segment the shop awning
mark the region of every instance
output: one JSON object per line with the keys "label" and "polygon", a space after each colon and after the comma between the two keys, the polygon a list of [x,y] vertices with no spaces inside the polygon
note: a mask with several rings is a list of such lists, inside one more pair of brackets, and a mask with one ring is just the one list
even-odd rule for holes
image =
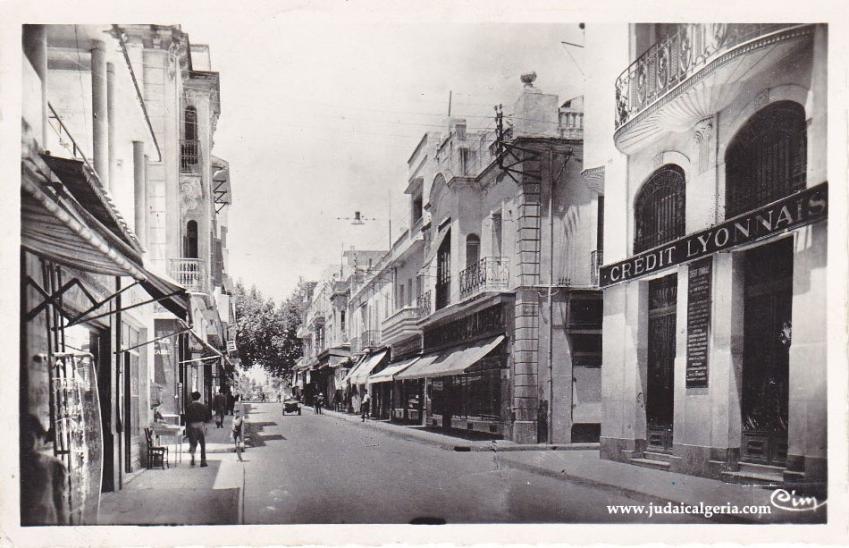
{"label": "shop awning", "polygon": [[79,203],[101,223],[139,253],[142,249],[137,238],[119,212],[113,201],[97,176],[83,161],[52,156],[48,154],[41,154],[42,158],[51,170],[61,181]]}
{"label": "shop awning", "polygon": [[22,218],[21,245],[36,254],[47,257],[59,264],[95,273],[118,276],[131,276],[139,281],[147,277],[140,267],[141,260],[139,254],[100,223],[73,198],[65,192],[50,193],[24,176],[22,182]]}
{"label": "shop awning", "polygon": [[412,358],[388,365],[384,370],[369,377],[368,379],[368,383],[373,384],[392,381],[395,375],[403,371],[412,365],[420,359],[420,355]]}
{"label": "shop awning", "polygon": [[442,377],[462,374],[490,353],[506,338],[503,334],[499,336],[481,341],[476,344],[437,354],[430,354],[425,356],[408,369],[395,377],[396,380]]}
{"label": "shop awning", "polygon": [[[189,332],[200,344],[204,349],[204,351],[208,352],[217,357],[223,358],[224,356],[220,351],[207,342],[204,338],[199,335],[192,329],[190,329]],[[181,322],[183,326],[188,327],[188,325],[183,322]]]}
{"label": "shop awning", "polygon": [[26,177],[22,177],[21,207],[22,211],[21,246],[33,253],[63,265],[88,272],[118,276],[129,276],[135,278],[151,296],[177,317],[184,320],[189,320],[188,294],[182,286],[148,270],[143,266],[137,245],[130,245],[102,223],[73,196],[65,190],[50,191]]}
{"label": "shop awning", "polygon": [[343,385],[349,382],[352,377],[357,371],[362,364],[368,359],[368,355],[363,355],[354,363],[347,375],[343,378],[342,383]]}
{"label": "shop awning", "polygon": [[370,355],[357,369],[349,378],[351,384],[359,385],[366,384],[371,371],[380,364],[387,354],[386,350]]}
{"label": "shop awning", "polygon": [[442,356],[438,353],[423,355],[419,360],[403,371],[395,375],[395,380],[406,380],[423,378],[428,376],[427,372],[434,362]]}
{"label": "shop awning", "polygon": [[145,270],[148,278],[139,282],[143,288],[165,308],[181,320],[190,321],[190,298],[187,290],[175,282],[164,277]]}

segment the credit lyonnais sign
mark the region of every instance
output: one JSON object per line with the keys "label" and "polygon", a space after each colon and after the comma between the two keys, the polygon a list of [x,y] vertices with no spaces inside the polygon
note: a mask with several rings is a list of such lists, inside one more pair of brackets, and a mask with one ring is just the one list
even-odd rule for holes
{"label": "credit lyonnais sign", "polygon": [[639,254],[622,261],[600,267],[600,286],[604,287],[641,277],[666,268],[757,240],[780,234],[788,230],[819,221],[827,218],[828,202],[828,182],[795,193],[757,209],[737,216],[722,223],[696,233],[678,239]]}

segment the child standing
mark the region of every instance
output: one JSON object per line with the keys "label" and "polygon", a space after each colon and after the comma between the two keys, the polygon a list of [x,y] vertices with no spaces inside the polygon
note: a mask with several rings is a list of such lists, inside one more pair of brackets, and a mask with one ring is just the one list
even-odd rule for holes
{"label": "child standing", "polygon": [[232,433],[234,441],[236,453],[239,461],[243,461],[242,456],[242,449],[244,442],[243,432],[244,428],[244,419],[240,407],[238,406],[234,408],[234,416],[232,424]]}

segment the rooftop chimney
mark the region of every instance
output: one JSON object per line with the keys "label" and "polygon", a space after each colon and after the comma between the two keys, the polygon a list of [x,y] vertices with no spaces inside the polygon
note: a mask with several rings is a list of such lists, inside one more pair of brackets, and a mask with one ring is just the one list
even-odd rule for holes
{"label": "rooftop chimney", "polygon": [[557,137],[559,116],[558,107],[559,103],[557,95],[543,93],[539,88],[533,87],[537,76],[535,72],[523,73],[520,78],[524,85],[522,93],[515,103],[513,111],[513,138],[524,137]]}

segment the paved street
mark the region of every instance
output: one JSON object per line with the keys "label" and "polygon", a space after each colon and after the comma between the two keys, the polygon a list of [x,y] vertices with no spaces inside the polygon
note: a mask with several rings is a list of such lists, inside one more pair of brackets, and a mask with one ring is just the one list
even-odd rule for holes
{"label": "paved street", "polygon": [[[610,516],[605,507],[609,504],[639,504],[647,501],[628,498],[611,489],[551,478],[507,467],[496,454],[488,452],[455,452],[389,435],[373,428],[329,415],[316,416],[306,407],[302,415],[281,416],[279,403],[251,404],[250,418],[253,447],[246,453],[244,522],[250,524],[319,523],[408,523],[415,520],[455,523],[490,522],[590,522],[633,521],[634,517]],[[697,519],[690,515],[683,521],[692,522]]]}

